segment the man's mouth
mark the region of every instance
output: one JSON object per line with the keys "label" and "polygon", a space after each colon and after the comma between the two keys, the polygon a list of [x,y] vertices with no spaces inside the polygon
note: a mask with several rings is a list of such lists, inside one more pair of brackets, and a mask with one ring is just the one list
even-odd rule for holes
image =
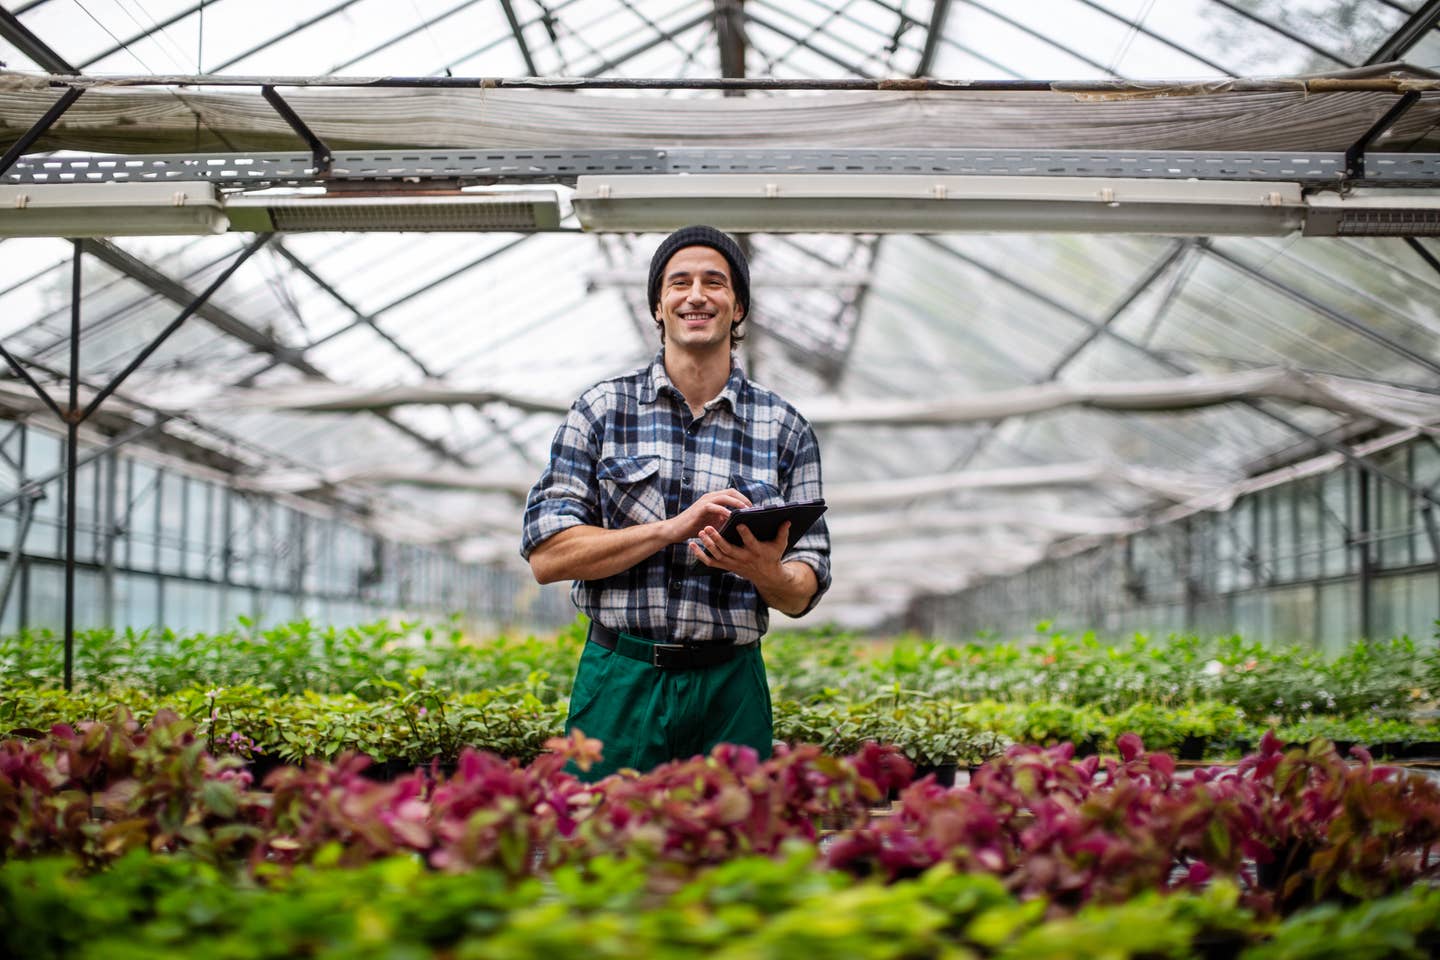
{"label": "man's mouth", "polygon": [[701,323],[708,322],[714,316],[708,313],[683,313],[679,315],[681,320],[687,323]]}

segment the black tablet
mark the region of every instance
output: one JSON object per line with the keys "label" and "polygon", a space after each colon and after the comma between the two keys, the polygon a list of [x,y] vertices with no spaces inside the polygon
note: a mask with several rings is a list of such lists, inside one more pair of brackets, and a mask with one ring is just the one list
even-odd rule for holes
{"label": "black tablet", "polygon": [[825,511],[827,506],[822,498],[773,506],[743,508],[732,512],[720,533],[723,539],[737,546],[744,546],[738,528],[744,524],[758,540],[769,541],[776,537],[782,523],[788,520],[791,524],[788,537],[787,550],[791,549]]}

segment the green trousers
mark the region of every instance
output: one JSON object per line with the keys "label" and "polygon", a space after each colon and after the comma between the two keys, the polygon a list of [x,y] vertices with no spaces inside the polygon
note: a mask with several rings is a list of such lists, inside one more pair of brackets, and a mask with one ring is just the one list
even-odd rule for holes
{"label": "green trousers", "polygon": [[[566,726],[567,736],[574,728],[603,742],[603,760],[584,773],[570,765],[570,773],[590,782],[626,767],[645,772],[662,763],[708,753],[717,743],[726,742],[752,746],[763,760],[771,756],[773,726],[770,696],[759,643],[753,644],[730,661],[716,666],[688,669],[660,668],[589,642],[585,645],[573,686]],[[621,633],[621,644],[649,643],[643,639]]]}

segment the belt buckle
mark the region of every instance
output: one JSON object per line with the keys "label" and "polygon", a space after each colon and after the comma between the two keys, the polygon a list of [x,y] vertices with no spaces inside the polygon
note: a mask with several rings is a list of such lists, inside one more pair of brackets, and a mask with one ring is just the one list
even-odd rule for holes
{"label": "belt buckle", "polygon": [[661,652],[676,651],[683,651],[687,649],[684,644],[661,644],[657,643],[652,645],[652,665],[658,668],[663,668],[671,665],[662,662]]}

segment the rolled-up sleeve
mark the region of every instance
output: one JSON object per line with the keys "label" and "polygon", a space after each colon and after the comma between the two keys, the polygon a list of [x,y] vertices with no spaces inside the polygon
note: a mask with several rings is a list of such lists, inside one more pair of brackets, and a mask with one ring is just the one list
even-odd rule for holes
{"label": "rolled-up sleeve", "polygon": [[529,493],[524,516],[520,554],[526,561],[539,545],[562,530],[581,525],[599,526],[599,496],[595,472],[596,446],[594,421],[583,396],[571,408],[555,435],[547,467]]}
{"label": "rolled-up sleeve", "polygon": [[[811,426],[799,417],[794,434],[793,458],[788,475],[782,478],[785,502],[791,502],[822,498],[821,464],[818,442]],[[831,586],[830,538],[825,520],[822,515],[785,557],[785,561],[802,561],[813,569],[817,582],[817,589],[804,609],[796,616],[803,616],[812,610]]]}

